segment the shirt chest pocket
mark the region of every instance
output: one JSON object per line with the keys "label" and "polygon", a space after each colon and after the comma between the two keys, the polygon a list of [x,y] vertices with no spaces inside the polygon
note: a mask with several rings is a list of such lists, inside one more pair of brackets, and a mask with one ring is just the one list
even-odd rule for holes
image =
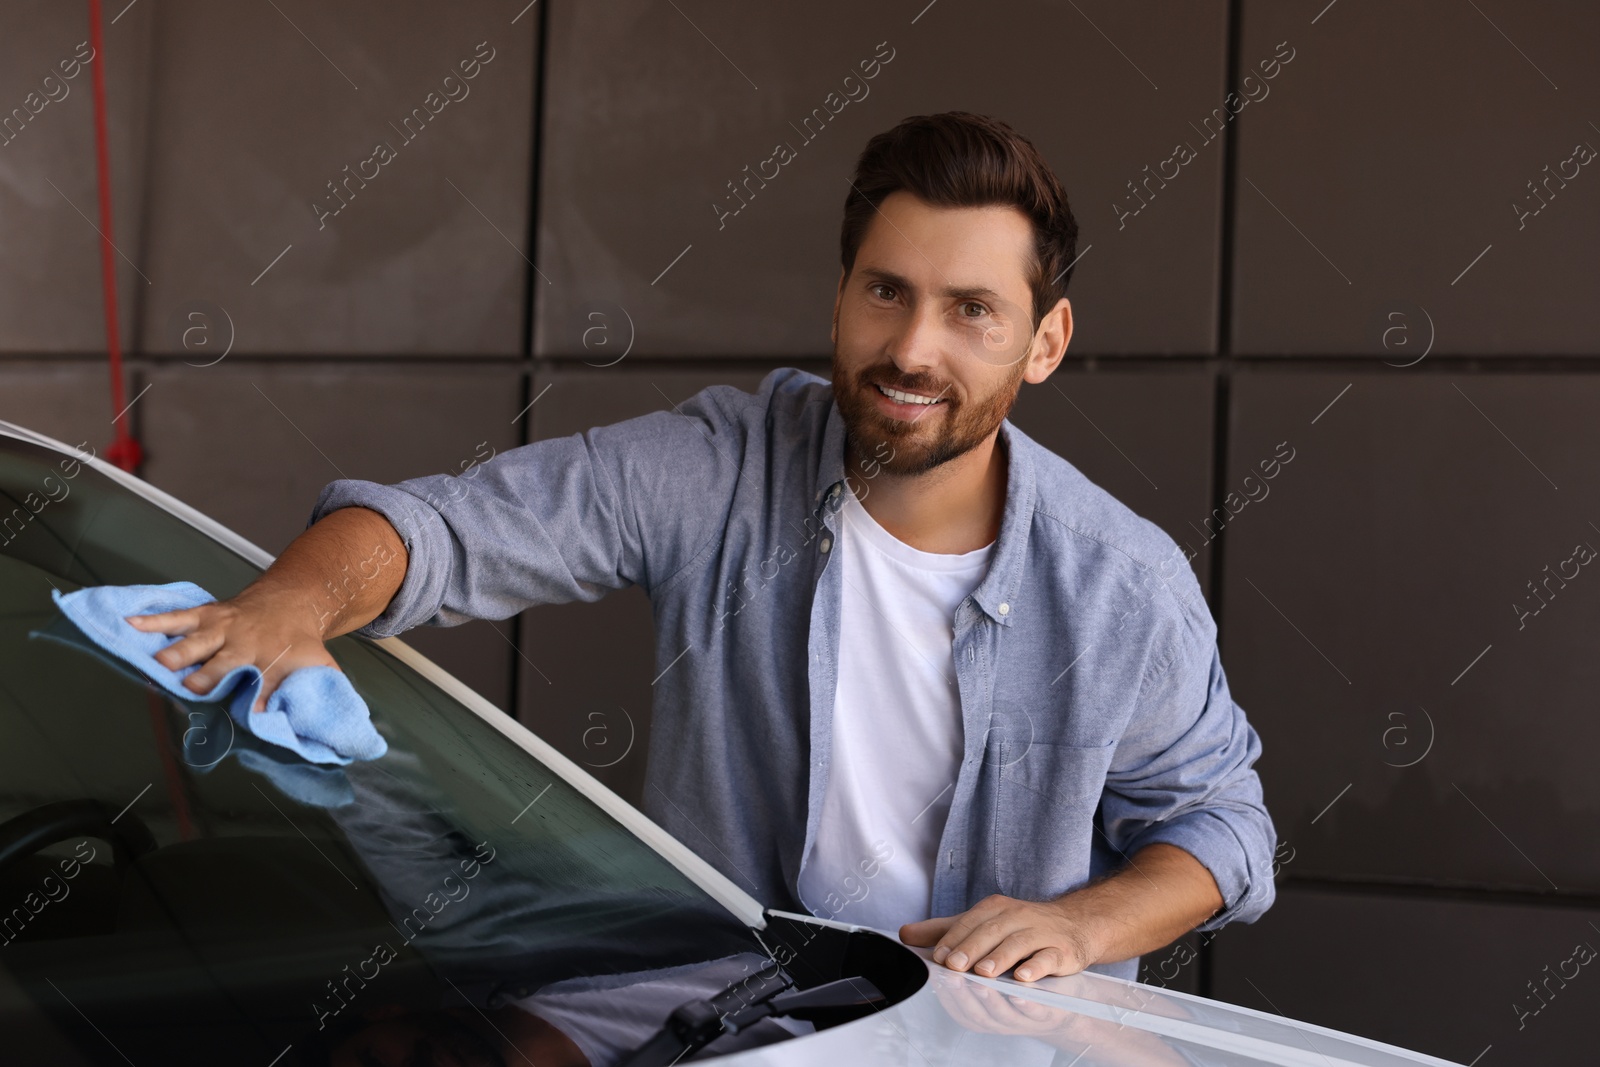
{"label": "shirt chest pocket", "polygon": [[993,785],[991,834],[994,874],[1000,893],[1022,899],[1041,900],[1053,898],[1089,878],[1090,856],[1098,830],[1094,821],[1117,740],[1087,746],[1003,739],[994,739],[985,754]]}

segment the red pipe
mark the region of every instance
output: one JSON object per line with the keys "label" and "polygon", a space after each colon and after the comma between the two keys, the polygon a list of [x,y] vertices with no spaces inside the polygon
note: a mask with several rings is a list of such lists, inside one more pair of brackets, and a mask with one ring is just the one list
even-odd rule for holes
{"label": "red pipe", "polygon": [[117,311],[115,249],[113,242],[112,205],[104,78],[105,59],[103,41],[101,6],[99,0],[89,0],[89,23],[94,59],[92,75],[95,107],[95,140],[98,180],[103,296],[110,370],[115,437],[106,450],[106,458],[125,471],[133,472],[140,466],[143,457],[141,446],[128,429]]}
{"label": "red pipe", "polygon": [[[129,431],[123,382],[116,294],[115,248],[113,241],[112,207],[104,75],[105,56],[100,0],[89,0],[89,23],[94,56],[93,71],[94,114],[101,241],[102,283],[114,415],[115,438],[106,450],[106,458],[125,471],[134,472],[142,461],[142,448]],[[191,840],[196,834],[182,779],[165,726],[164,702],[147,693],[147,705],[170,801],[177,820],[181,840]]]}

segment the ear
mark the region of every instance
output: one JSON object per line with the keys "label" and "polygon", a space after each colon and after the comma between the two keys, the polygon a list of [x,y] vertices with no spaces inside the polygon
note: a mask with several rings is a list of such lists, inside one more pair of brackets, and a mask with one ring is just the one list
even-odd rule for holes
{"label": "ear", "polygon": [[1035,337],[1035,345],[1023,377],[1030,384],[1039,384],[1046,380],[1061,362],[1073,332],[1073,322],[1070,303],[1064,296],[1042,319]]}

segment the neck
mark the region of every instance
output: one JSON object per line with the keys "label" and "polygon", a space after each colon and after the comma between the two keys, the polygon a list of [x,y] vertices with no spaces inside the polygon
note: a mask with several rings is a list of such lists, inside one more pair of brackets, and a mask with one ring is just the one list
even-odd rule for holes
{"label": "neck", "polygon": [[847,439],[846,468],[853,475],[847,483],[856,489],[863,507],[878,524],[899,540],[919,550],[943,554],[959,554],[983,548],[998,539],[1007,486],[1007,457],[998,430],[965,454],[919,475],[898,475],[865,462]]}

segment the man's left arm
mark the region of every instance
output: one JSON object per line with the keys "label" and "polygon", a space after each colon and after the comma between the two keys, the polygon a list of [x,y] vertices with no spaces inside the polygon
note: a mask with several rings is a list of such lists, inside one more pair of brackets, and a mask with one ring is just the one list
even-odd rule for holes
{"label": "man's left arm", "polygon": [[969,970],[990,978],[1020,963],[1014,976],[1023,981],[1077,973],[1092,963],[1124,960],[1163,947],[1214,915],[1225,905],[1212,874],[1193,855],[1173,845],[1157,841],[1130,857],[1128,865],[1101,879],[1047,902],[1033,902],[994,894],[959,916],[935,918],[901,927],[902,938],[909,944],[934,945],[934,961],[959,971]]}
{"label": "man's left arm", "polygon": [[1261,753],[1260,739],[1230,695],[1216,645],[1214,624],[1196,585],[1171,631],[1171,652],[1146,676],[1134,711],[1109,770],[1095,831],[1129,862],[1115,872],[1048,901],[1036,902],[992,895],[960,915],[935,918],[901,927],[905,943],[934,947],[934,961],[990,977],[1016,966],[1019,981],[1079,972],[1091,964],[1125,960],[1166,945],[1191,929],[1214,929],[1232,921],[1255,921],[1276,897],[1272,879],[1276,833],[1263,802],[1260,781],[1252,766]]}

